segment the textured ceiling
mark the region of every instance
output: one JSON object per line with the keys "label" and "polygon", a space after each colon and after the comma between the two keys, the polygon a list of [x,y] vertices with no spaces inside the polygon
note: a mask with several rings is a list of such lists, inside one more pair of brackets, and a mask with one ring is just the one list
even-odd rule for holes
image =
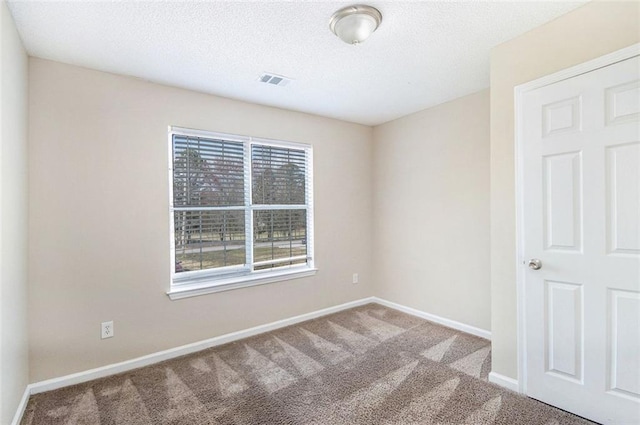
{"label": "textured ceiling", "polygon": [[[329,17],[338,9],[355,2],[319,1],[211,1],[207,2],[73,1],[61,2],[9,1],[8,4],[26,48],[30,55],[247,101],[327,116],[369,125],[375,125],[489,87],[489,52],[492,47],[564,14],[586,2],[482,2],[372,1],[367,3],[383,12],[382,24],[369,40],[358,46],[346,45],[328,30]],[[281,74],[294,80],[285,88],[257,82],[263,72]]]}

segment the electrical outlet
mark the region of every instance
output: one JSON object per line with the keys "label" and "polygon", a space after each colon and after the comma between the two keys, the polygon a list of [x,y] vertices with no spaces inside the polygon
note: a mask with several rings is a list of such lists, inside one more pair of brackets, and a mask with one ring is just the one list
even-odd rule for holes
{"label": "electrical outlet", "polygon": [[359,283],[359,277],[358,273],[353,273],[352,279],[352,283],[355,284]]}
{"label": "electrical outlet", "polygon": [[110,338],[114,336],[114,326],[113,321],[109,321],[107,322],[102,322],[101,325],[101,339],[103,339]]}

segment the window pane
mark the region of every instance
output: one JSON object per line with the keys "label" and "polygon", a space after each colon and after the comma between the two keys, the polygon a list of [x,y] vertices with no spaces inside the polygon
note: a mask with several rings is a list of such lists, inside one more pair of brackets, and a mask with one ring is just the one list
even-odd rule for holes
{"label": "window pane", "polygon": [[175,263],[176,273],[190,271],[245,264],[246,260],[245,237],[245,224],[244,211],[174,211],[175,239]]}
{"label": "window pane", "polygon": [[[272,210],[254,211],[254,263],[307,255],[306,224],[306,210],[302,209],[295,210]],[[293,264],[290,260],[270,265],[266,268],[278,267]],[[255,269],[265,268],[265,266],[256,266]],[[307,259],[300,261],[294,263],[305,263]]]}
{"label": "window pane", "polygon": [[299,205],[305,204],[305,186],[306,158],[305,151],[301,149],[292,149],[260,145],[253,145],[252,152],[252,203],[259,205],[290,205],[294,204]]}
{"label": "window pane", "polygon": [[244,204],[244,170],[243,147],[242,143],[200,138],[193,138],[173,135],[173,184],[174,206],[240,206]]}

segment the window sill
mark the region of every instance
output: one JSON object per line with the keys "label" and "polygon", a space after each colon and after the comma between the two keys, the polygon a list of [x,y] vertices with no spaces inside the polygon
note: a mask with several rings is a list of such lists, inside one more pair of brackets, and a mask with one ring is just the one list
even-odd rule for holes
{"label": "window sill", "polygon": [[208,280],[200,279],[192,283],[188,283],[177,285],[173,285],[167,294],[171,300],[175,300],[219,292],[288,280],[312,276],[316,274],[317,269],[313,268],[305,268],[301,269],[293,269],[264,273],[258,273],[251,275],[239,276],[222,279],[214,279],[212,278]]}

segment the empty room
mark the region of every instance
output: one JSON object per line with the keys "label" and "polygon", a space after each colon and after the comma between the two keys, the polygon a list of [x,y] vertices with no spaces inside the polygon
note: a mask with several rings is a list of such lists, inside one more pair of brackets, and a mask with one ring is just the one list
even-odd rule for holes
{"label": "empty room", "polygon": [[640,1],[271,1],[0,0],[0,425],[354,424],[531,425],[640,425]]}

